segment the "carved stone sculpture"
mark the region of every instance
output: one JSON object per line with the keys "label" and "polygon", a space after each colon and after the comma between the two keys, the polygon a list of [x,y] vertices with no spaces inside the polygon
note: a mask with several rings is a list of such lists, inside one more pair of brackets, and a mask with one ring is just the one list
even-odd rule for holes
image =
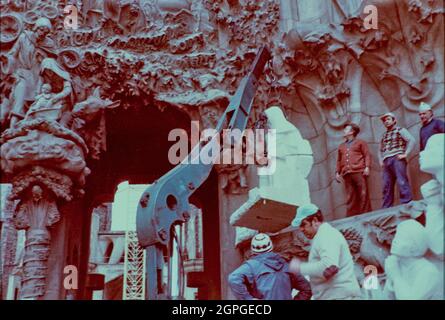
{"label": "carved stone sculpture", "polygon": [[437,180],[431,180],[421,186],[421,191],[427,205],[426,210],[426,216],[425,227],[427,231],[428,239],[428,244],[431,251],[439,257],[443,257],[444,252],[443,251],[444,244],[443,240],[444,232],[444,222],[443,199],[442,187]]}
{"label": "carved stone sculpture", "polygon": [[[246,227],[264,232],[276,232],[290,225],[292,220],[295,216],[296,207],[310,202],[309,186],[306,179],[313,165],[312,151],[309,142],[303,139],[299,131],[295,126],[285,119],[283,112],[279,107],[273,106],[264,111],[263,119],[259,118],[258,127],[261,122],[267,126],[266,142],[267,156],[267,165],[258,167],[259,187],[249,190],[249,199],[231,215],[230,222],[233,226]],[[237,232],[242,229],[237,228]]]}
{"label": "carved stone sculpture", "polygon": [[74,107],[72,113],[73,120],[72,129],[83,136],[90,150],[90,154],[93,159],[98,159],[101,152],[106,150],[106,134],[104,110],[107,108],[111,109],[119,106],[120,101],[113,102],[108,99],[102,99],[100,95],[100,89],[98,86],[86,100],[77,103]]}
{"label": "carved stone sculpture", "polygon": [[259,182],[259,186],[260,192],[269,195],[271,199],[282,202],[298,206],[310,202],[309,186],[306,179],[312,167],[313,162],[311,146],[308,141],[304,140],[297,128],[285,118],[281,109],[276,105],[265,110],[264,112],[267,117],[268,131],[269,136],[267,142],[268,166],[258,168]]}
{"label": "carved stone sculpture", "polygon": [[41,94],[39,94],[34,102],[30,107],[25,116],[25,119],[34,119],[40,117],[47,119],[54,120],[59,120],[61,115],[61,110],[62,106],[58,103],[56,95],[51,93],[51,85],[47,84],[44,84],[41,89]]}
{"label": "carved stone sculpture", "polygon": [[20,293],[22,299],[37,299],[45,294],[46,281],[48,270],[48,261],[51,237],[48,229],[59,221],[60,215],[52,195],[43,191],[42,187],[36,184],[30,188],[28,197],[21,201],[15,214],[14,221],[17,229],[27,229],[25,249],[25,254],[23,264],[23,272],[22,287]]}
{"label": "carved stone sculpture", "polygon": [[[62,172],[69,175],[82,186],[85,181],[85,177],[89,174],[89,170],[86,166],[85,157],[87,150],[80,137],[66,129],[66,133],[72,136],[65,136],[61,134],[55,134],[48,129],[58,128],[55,123],[50,122],[46,122],[42,119],[37,119],[32,122],[24,123],[22,127],[17,127],[23,131],[16,131],[8,137],[9,131],[6,131],[2,137],[3,143],[0,149],[2,169],[7,173],[13,175],[31,166],[45,166],[60,170]],[[35,125],[42,124],[39,128],[33,128],[34,123]]]}
{"label": "carved stone sculpture", "polygon": [[56,107],[60,108],[60,119],[58,119],[62,125],[66,126],[70,120],[70,113],[73,101],[72,96],[73,92],[71,75],[61,67],[55,59],[51,58],[46,58],[41,62],[40,78],[41,76],[40,83],[48,84],[51,86],[53,95],[51,102],[55,105],[52,107]]}
{"label": "carved stone sculpture", "polygon": [[440,299],[442,288],[440,285],[441,274],[434,264],[423,257],[428,248],[428,242],[425,228],[415,220],[408,220],[399,224],[391,248],[391,254],[385,261],[385,270],[387,277],[384,291],[388,292],[390,297],[393,295],[397,299],[408,299],[421,300]]}
{"label": "carved stone sculpture", "polygon": [[[55,226],[60,219],[60,214],[55,200],[70,201],[76,196],[82,196],[86,177],[90,172],[86,165],[85,159],[88,154],[88,149],[82,137],[66,127],[70,121],[73,98],[73,91],[70,74],[62,68],[54,58],[46,57],[48,52],[43,50],[43,43],[51,27],[50,23],[45,17],[36,21],[35,33],[24,32],[9,53],[8,59],[2,59],[2,71],[15,71],[16,82],[11,89],[12,115],[9,129],[5,130],[1,135],[2,144],[0,149],[2,170],[12,181],[13,186],[10,200],[19,200],[19,204],[15,210],[14,221],[16,229],[26,229],[26,241],[23,260],[21,299],[41,299],[45,297],[50,275],[48,271],[48,261],[51,250],[51,228]],[[32,103],[25,116],[25,111],[30,101]],[[13,58],[17,59],[12,66]],[[39,89],[41,94],[36,94]]]}
{"label": "carved stone sculpture", "polygon": [[[426,216],[425,227],[412,219],[398,224],[396,235],[391,245],[391,255],[385,260],[385,271],[388,277],[385,287],[387,292],[392,293],[396,299],[443,299],[443,262],[444,258],[443,254],[444,218],[443,203],[444,189],[443,182],[444,140],[445,134],[436,134],[430,137],[425,148],[420,154],[419,162],[421,170],[434,175],[433,179],[422,185],[421,189],[426,205]],[[431,251],[433,255],[429,254],[427,250]]]}
{"label": "carved stone sculpture", "polygon": [[430,137],[425,148],[420,154],[419,161],[421,170],[433,175],[435,178],[422,185],[421,190],[423,196],[427,204],[426,213],[426,223],[425,227],[427,231],[429,248],[440,258],[443,260],[444,256],[444,246],[443,242],[444,234],[444,211],[443,207],[444,191],[444,152],[443,147],[445,134],[436,134]]}
{"label": "carved stone sculpture", "polygon": [[13,126],[16,122],[24,117],[25,113],[25,101],[31,101],[35,98],[37,90],[39,74],[39,67],[42,60],[53,48],[54,44],[52,40],[47,37],[52,28],[51,22],[46,18],[40,18],[35,22],[33,31],[24,31],[19,37],[12,48],[7,55],[2,55],[0,59],[1,63],[1,72],[7,74],[14,74],[15,82],[10,99],[12,106],[8,106],[11,111],[11,116],[10,125]]}

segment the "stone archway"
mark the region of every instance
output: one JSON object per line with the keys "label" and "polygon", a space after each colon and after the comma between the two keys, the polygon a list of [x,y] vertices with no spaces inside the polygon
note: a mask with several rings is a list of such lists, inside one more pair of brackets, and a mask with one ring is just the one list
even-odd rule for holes
{"label": "stone archway", "polygon": [[[88,216],[87,220],[89,221],[92,209],[101,203],[113,201],[117,186],[123,181],[128,181],[132,184],[147,184],[152,182],[174,167],[167,158],[169,148],[174,142],[168,140],[168,134],[171,130],[179,128],[190,131],[190,118],[187,114],[172,107],[163,109],[151,105],[149,106],[137,106],[130,110],[117,109],[108,112],[106,116],[107,126],[107,132],[106,136],[107,148],[101,155],[100,159],[89,163],[93,173],[88,177],[85,188],[84,207],[83,214]],[[85,228],[82,238],[83,255],[82,260],[82,277],[86,276],[88,260],[89,240],[89,228]],[[82,295],[88,295],[84,290]]]}
{"label": "stone archway", "polygon": [[[168,161],[168,150],[176,141],[168,141],[168,134],[173,129],[184,129],[190,135],[190,118],[188,114],[170,106],[160,109],[154,106],[138,106],[131,110],[115,110],[107,112],[107,150],[101,154],[100,160],[89,163],[92,173],[88,178],[85,188],[84,207],[83,214],[87,215],[100,203],[112,201],[118,184],[123,181],[127,181],[131,184],[150,184],[175,166]],[[204,271],[200,274],[205,281],[206,286],[198,286],[198,299],[217,299],[221,297],[219,231],[218,194],[218,181],[216,172],[213,172],[208,180],[196,193],[191,200],[203,211],[203,237]],[[85,228],[82,238],[83,256],[81,260],[82,277],[86,276],[88,257],[89,239],[89,228]],[[90,219],[89,215],[86,219]]]}

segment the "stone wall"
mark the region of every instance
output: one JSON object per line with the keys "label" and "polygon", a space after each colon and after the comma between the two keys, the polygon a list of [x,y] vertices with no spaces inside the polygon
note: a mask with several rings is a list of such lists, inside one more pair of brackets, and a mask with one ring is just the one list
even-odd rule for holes
{"label": "stone wall", "polygon": [[[431,104],[437,117],[444,118],[443,18],[442,1],[429,2],[423,1],[372,1],[338,2],[339,6],[331,6],[325,1],[315,1],[303,11],[298,11],[293,1],[283,1],[281,5],[291,7],[289,16],[282,28],[287,32],[285,39],[289,61],[293,61],[290,74],[295,90],[283,98],[283,103],[289,106],[288,117],[300,130],[305,138],[310,140],[314,152],[315,164],[309,177],[313,201],[332,219],[345,217],[345,200],[343,186],[335,182],[336,147],[342,142],[341,133],[342,125],[348,121],[356,122],[361,128],[360,138],[368,142],[372,155],[372,167],[369,182],[373,210],[380,208],[382,196],[381,173],[377,158],[378,147],[384,128],[378,117],[389,111],[396,113],[399,125],[407,128],[417,139],[415,150],[409,158],[409,174],[416,200],[420,198],[419,186],[428,179],[425,174],[419,174],[418,162],[418,138],[420,125],[417,109],[421,101]],[[362,20],[367,16],[363,14],[364,5],[375,4],[378,10],[378,30],[366,29]],[[297,1],[298,7],[305,5],[306,1]]]}

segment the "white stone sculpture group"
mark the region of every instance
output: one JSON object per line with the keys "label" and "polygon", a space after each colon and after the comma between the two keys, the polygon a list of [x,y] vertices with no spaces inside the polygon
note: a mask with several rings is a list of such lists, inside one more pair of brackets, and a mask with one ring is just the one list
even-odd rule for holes
{"label": "white stone sculpture group", "polygon": [[444,191],[444,140],[445,134],[435,134],[428,140],[425,150],[420,153],[419,161],[421,170],[433,175],[433,179],[422,185],[421,191],[427,206],[425,227],[415,220],[408,220],[401,223],[397,226],[396,234],[391,247],[391,255],[385,260],[385,271],[387,276],[385,291],[389,298],[421,300],[443,299],[444,271],[444,211],[443,207]]}

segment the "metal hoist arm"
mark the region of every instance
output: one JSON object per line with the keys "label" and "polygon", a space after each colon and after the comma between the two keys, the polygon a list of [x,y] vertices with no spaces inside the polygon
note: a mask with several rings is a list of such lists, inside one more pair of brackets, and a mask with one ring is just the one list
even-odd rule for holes
{"label": "metal hoist arm", "polygon": [[147,299],[158,299],[160,279],[159,270],[161,264],[163,248],[168,248],[171,240],[171,231],[173,226],[184,222],[188,216],[190,211],[189,197],[206,181],[213,167],[213,161],[200,162],[201,154],[215,158],[221,154],[212,154],[214,144],[219,142],[218,138],[224,129],[238,129],[242,132],[246,129],[259,79],[267,62],[271,57],[267,48],[263,47],[259,51],[247,75],[242,79],[236,92],[218,123],[215,131],[215,135],[204,142],[197,144],[183,161],[156,181],[146,189],[142,195],[137,208],[137,234],[140,245],[146,249],[146,255]]}

